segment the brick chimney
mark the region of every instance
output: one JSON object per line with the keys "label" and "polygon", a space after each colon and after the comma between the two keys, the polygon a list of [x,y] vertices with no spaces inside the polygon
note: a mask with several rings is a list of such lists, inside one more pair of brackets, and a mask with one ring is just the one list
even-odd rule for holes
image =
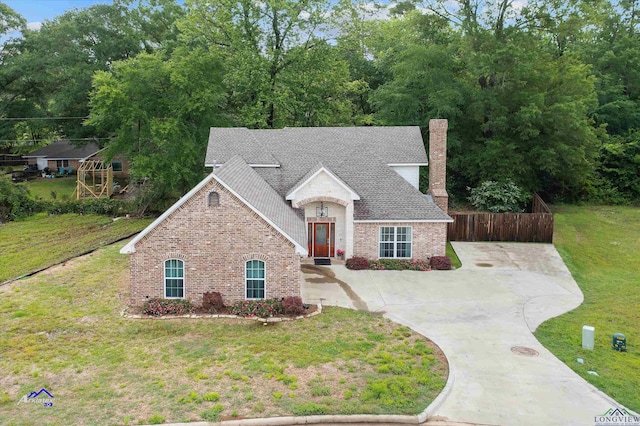
{"label": "brick chimney", "polygon": [[448,194],[446,190],[446,146],[448,122],[446,119],[432,119],[429,123],[429,185],[428,192],[432,197],[435,203],[446,213],[448,212]]}

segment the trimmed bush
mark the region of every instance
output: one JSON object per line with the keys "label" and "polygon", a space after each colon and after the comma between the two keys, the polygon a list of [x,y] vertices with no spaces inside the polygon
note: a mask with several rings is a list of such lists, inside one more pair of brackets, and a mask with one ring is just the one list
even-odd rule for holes
{"label": "trimmed bush", "polygon": [[204,310],[215,313],[220,312],[224,309],[224,305],[222,296],[221,296],[220,292],[204,292],[203,295],[203,301],[202,306]]}
{"label": "trimmed bush", "polygon": [[376,270],[403,270],[426,271],[431,270],[429,260],[413,259],[379,259],[377,260],[373,260],[369,262],[369,269]]}
{"label": "trimmed bush", "polygon": [[431,259],[431,268],[435,270],[450,270],[451,268],[451,259],[447,256],[433,256]]}
{"label": "trimmed bush", "polygon": [[345,265],[347,269],[357,270],[361,270],[368,269],[369,267],[369,260],[363,257],[352,257],[346,261]]}
{"label": "trimmed bush", "polygon": [[289,296],[284,298],[283,304],[284,314],[289,315],[301,315],[304,311],[302,300],[299,296]]}
{"label": "trimmed bush", "polygon": [[160,299],[154,298],[146,301],[143,306],[142,312],[147,315],[156,316],[161,316],[173,314],[174,315],[183,315],[193,313],[194,309],[190,301],[182,299]]}
{"label": "trimmed bush", "polygon": [[247,300],[234,303],[230,308],[230,312],[235,315],[246,317],[252,317],[256,316],[262,318],[273,317],[271,316],[282,314],[284,310],[282,301],[277,299],[269,299],[265,300]]}

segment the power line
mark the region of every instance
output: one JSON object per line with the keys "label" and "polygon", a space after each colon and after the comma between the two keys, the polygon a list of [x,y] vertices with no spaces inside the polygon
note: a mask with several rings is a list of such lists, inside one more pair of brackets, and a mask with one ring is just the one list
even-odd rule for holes
{"label": "power line", "polygon": [[73,116],[71,117],[0,117],[0,120],[5,121],[13,121],[36,120],[53,120],[74,119],[86,119],[90,117],[86,116],[82,117],[78,116]]}
{"label": "power line", "polygon": [[[110,140],[113,138],[56,138],[56,140],[73,141],[87,141],[106,140]],[[37,139],[15,140],[11,140],[3,139],[5,140],[0,140],[0,142],[39,142],[48,141],[52,139]]]}

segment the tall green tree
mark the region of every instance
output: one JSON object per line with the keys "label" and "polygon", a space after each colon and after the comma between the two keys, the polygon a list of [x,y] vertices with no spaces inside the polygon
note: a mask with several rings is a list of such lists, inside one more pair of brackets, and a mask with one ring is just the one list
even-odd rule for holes
{"label": "tall green tree", "polygon": [[91,94],[91,114],[86,124],[96,127],[100,131],[109,133],[113,138],[107,149],[107,155],[125,154],[131,163],[133,178],[149,178],[153,189],[150,196],[158,198],[179,196],[187,192],[203,177],[204,169],[203,161],[210,127],[226,125],[230,122],[225,111],[227,97],[223,84],[224,74],[222,58],[214,52],[183,47],[174,50],[169,58],[161,52],[143,53],[131,59],[114,63],[112,72],[98,71],[94,79],[94,88]]}
{"label": "tall green tree", "polygon": [[276,128],[288,125],[325,125],[346,122],[343,113],[346,109],[338,98],[348,83],[348,75],[342,71],[340,61],[325,42],[330,4],[325,0],[268,0],[264,2],[223,0],[215,2],[192,0],[187,3],[188,14],[180,26],[186,44],[215,47],[224,55],[225,67],[228,71],[225,81],[230,94],[229,103],[241,124],[253,128]]}
{"label": "tall green tree", "polygon": [[376,52],[379,63],[390,71],[391,79],[373,94],[380,118],[387,124],[418,124],[425,128],[429,118],[448,118],[450,122],[450,184],[458,193],[485,180],[503,180],[511,178],[526,189],[544,191],[550,195],[570,196],[585,190],[595,167],[597,136],[590,115],[597,106],[593,78],[588,67],[575,57],[554,55],[546,48],[547,40],[526,29],[525,21],[509,1],[489,2],[464,0],[456,2],[457,7],[444,8],[441,3],[430,4],[431,13],[409,12],[387,22],[380,23],[381,29],[388,35]]}

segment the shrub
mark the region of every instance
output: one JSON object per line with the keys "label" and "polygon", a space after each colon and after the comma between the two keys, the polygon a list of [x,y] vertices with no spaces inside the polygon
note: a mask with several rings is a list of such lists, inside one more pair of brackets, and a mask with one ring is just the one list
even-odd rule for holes
{"label": "shrub", "polygon": [[369,260],[363,257],[352,257],[346,261],[345,265],[347,269],[357,270],[361,270],[368,269],[369,267]]}
{"label": "shrub", "polygon": [[492,181],[486,181],[481,183],[478,187],[472,188],[467,188],[471,194],[468,200],[478,209],[493,212],[491,213],[510,212],[522,212],[520,205],[526,201],[528,197],[512,180],[508,179],[502,182]]}
{"label": "shrub", "polygon": [[283,304],[281,300],[275,299],[269,299],[265,300],[247,300],[234,303],[230,308],[231,314],[247,317],[252,317],[256,316],[262,318],[270,317],[283,313]]}
{"label": "shrub", "polygon": [[431,259],[431,268],[435,270],[450,270],[451,268],[451,259],[447,256],[433,256]]}
{"label": "shrub", "polygon": [[143,306],[142,312],[147,315],[156,316],[160,316],[172,314],[179,315],[189,314],[194,312],[194,308],[189,300],[177,299],[160,299],[154,298],[146,301]]}
{"label": "shrub", "polygon": [[304,311],[302,300],[299,296],[289,296],[284,298],[283,305],[283,310],[286,315],[301,315]]}
{"label": "shrub", "polygon": [[37,210],[44,211],[50,214],[64,214],[68,213],[85,214],[94,214],[105,215],[114,217],[133,212],[135,207],[132,204],[122,200],[102,198],[100,199],[71,200],[37,201]]}
{"label": "shrub", "polygon": [[203,301],[202,306],[206,311],[215,313],[223,311],[224,305],[223,300],[220,292],[204,292],[203,295]]}
{"label": "shrub", "polygon": [[35,201],[31,200],[28,195],[29,193],[28,188],[23,184],[14,184],[8,179],[2,178],[0,181],[0,223],[5,222],[19,218],[29,216],[35,213],[38,209]]}
{"label": "shrub", "polygon": [[377,260],[373,260],[369,262],[369,269],[376,270],[403,270],[426,271],[430,271],[430,264],[428,260],[414,259],[379,259]]}

